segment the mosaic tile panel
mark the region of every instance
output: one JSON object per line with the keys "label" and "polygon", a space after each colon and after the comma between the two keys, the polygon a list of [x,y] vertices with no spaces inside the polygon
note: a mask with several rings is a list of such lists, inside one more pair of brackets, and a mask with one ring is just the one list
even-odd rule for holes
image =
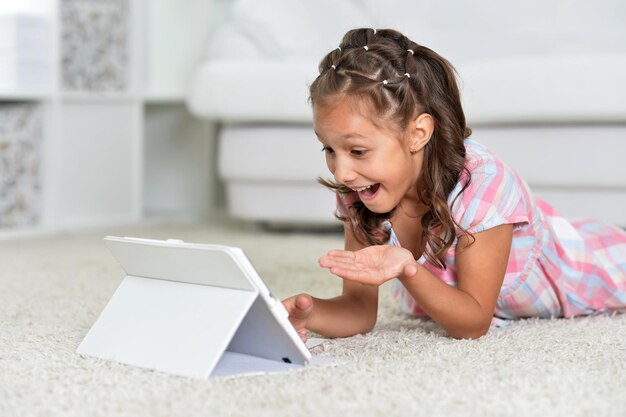
{"label": "mosaic tile panel", "polygon": [[62,32],[61,51],[62,49],[61,78],[63,89],[67,91],[124,92],[128,87],[129,69],[128,47],[130,42],[129,17],[129,0],[61,0]]}
{"label": "mosaic tile panel", "polygon": [[0,107],[0,228],[11,228],[37,224],[41,214],[41,168],[43,137],[43,113],[40,105],[27,103],[18,104],[2,103]]}

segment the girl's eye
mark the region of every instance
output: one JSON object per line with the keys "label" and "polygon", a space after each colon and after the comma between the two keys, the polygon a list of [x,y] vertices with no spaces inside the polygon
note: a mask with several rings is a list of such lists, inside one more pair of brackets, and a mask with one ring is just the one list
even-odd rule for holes
{"label": "girl's eye", "polygon": [[361,149],[354,149],[350,152],[354,155],[357,156],[363,156],[368,151]]}
{"label": "girl's eye", "polygon": [[322,152],[326,152],[328,154],[332,154],[334,152],[332,148],[324,146],[322,149]]}

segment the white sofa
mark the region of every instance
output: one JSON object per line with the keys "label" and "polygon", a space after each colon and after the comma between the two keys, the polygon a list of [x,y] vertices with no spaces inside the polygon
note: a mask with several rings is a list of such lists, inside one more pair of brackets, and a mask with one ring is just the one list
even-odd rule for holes
{"label": "white sofa", "polygon": [[225,182],[230,213],[239,219],[282,224],[333,224],[334,196],[315,181],[318,176],[329,176],[311,126],[311,111],[307,102],[308,86],[317,74],[317,65],[322,56],[336,46],[345,30],[355,27],[392,27],[447,57],[458,69],[466,114],[475,139],[488,145],[527,179],[537,195],[553,203],[562,212],[571,217],[594,217],[626,226],[626,24],[626,4],[617,0],[573,3],[532,0],[518,5],[484,0],[474,2],[370,0],[300,2],[285,0],[258,1],[234,1],[231,19],[223,25],[212,40],[206,61],[197,69],[188,96],[188,106],[195,115],[220,122],[218,165],[220,177]]}

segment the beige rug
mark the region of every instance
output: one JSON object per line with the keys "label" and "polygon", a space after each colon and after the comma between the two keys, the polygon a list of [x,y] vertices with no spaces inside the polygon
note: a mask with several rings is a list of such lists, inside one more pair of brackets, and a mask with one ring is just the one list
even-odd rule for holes
{"label": "beige rug", "polygon": [[340,234],[259,232],[239,227],[197,225],[125,229],[0,242],[0,416],[343,416],[626,416],[626,315],[568,320],[529,320],[517,322],[505,329],[492,329],[488,335],[476,341],[449,339],[434,323],[404,316],[391,300],[388,287],[383,288],[379,324],[371,334],[327,341],[313,351],[318,355],[335,356],[335,365],[287,373],[206,381],[178,377],[79,355],[74,351],[122,279],[122,272],[101,241],[105,234],[158,238],[178,238],[189,241],[230,244],[243,247],[275,294],[282,298],[304,290],[318,296],[333,296],[340,290],[340,281],[317,266],[317,258],[329,249],[342,246]]}

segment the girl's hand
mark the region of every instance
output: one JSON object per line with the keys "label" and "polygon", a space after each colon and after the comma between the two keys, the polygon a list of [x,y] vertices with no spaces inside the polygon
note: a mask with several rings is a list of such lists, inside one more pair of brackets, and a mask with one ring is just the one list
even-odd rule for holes
{"label": "girl's hand", "polygon": [[299,294],[299,295],[288,298],[282,301],[289,315],[289,319],[299,335],[301,339],[305,342],[307,341],[307,327],[306,329],[307,322],[313,310],[313,300],[311,296],[307,294]]}
{"label": "girl's hand", "polygon": [[378,286],[391,279],[398,277],[408,277],[417,274],[417,265],[411,252],[403,248],[387,245],[375,245],[356,251],[334,250],[329,252],[319,260],[320,266],[327,268],[334,274],[348,280],[368,285]]}

